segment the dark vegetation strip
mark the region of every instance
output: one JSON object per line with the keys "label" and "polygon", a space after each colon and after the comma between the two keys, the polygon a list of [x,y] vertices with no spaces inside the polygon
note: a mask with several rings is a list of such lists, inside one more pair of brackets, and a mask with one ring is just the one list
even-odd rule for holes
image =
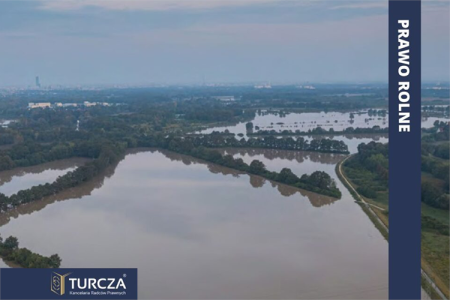
{"label": "dark vegetation strip", "polygon": [[0,236],[0,256],[6,260],[14,263],[24,268],[59,268],[60,266],[61,260],[58,254],[54,254],[49,257],[46,257],[32,252],[26,248],[19,248],[19,243],[16,237],[11,236],[6,238],[4,242]]}
{"label": "dark vegetation strip", "polygon": [[318,152],[344,154],[349,154],[348,147],[343,141],[339,141],[326,138],[320,139],[315,139],[309,142],[302,137],[296,138],[289,137],[283,138],[277,138],[273,136],[254,138],[250,138],[246,140],[243,138],[239,140],[228,134],[224,134],[216,132],[215,133],[204,135],[195,135],[183,137],[196,146],[202,146],[212,148],[222,148],[226,147],[245,148],[254,148],[273,149]]}
{"label": "dark vegetation strip", "polygon": [[300,178],[296,175],[288,168],[284,168],[279,172],[275,172],[267,170],[263,162],[254,159],[248,166],[241,158],[235,158],[231,155],[221,155],[218,151],[207,149],[203,147],[192,148],[190,151],[182,152],[177,148],[172,146],[169,150],[188,155],[213,163],[223,166],[266,178],[267,179],[313,192],[337,198],[341,198],[341,193],[334,181],[327,172],[319,171],[314,171],[311,175],[303,174]]}
{"label": "dark vegetation strip", "polygon": [[[56,142],[44,144],[35,142],[24,142],[13,146],[11,149],[0,151],[0,171],[21,167],[31,166],[66,158],[77,157],[97,158],[100,152],[100,148],[87,141],[74,140],[69,142]],[[219,133],[205,135],[189,135],[182,138],[190,140],[193,145],[197,147],[220,148],[228,147],[273,149],[303,151],[321,152],[328,153],[349,154],[348,147],[344,142],[328,139],[312,140],[311,143],[300,137],[296,139],[290,137],[281,139],[273,137],[255,138],[237,140],[232,136]],[[129,147],[137,147],[141,144],[148,144],[149,139],[154,147],[167,148],[167,143],[163,140],[174,138],[170,137],[166,138],[161,135],[154,136],[135,138],[122,137],[122,141]],[[116,139],[100,139],[108,142]]]}
{"label": "dark vegetation strip", "polygon": [[357,128],[349,127],[345,129],[340,131],[336,131],[332,128],[329,128],[329,130],[319,127],[314,128],[307,131],[294,130],[284,130],[280,131],[272,130],[260,130],[253,132],[247,132],[247,135],[252,136],[299,136],[322,135],[337,135],[360,134],[385,134],[389,132],[388,128],[381,128],[378,126],[374,126],[371,128]]}

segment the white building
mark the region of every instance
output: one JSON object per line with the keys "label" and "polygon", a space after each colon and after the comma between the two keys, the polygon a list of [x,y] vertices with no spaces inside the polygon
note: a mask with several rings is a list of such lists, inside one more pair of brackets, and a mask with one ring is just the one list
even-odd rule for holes
{"label": "white building", "polygon": [[227,102],[232,102],[236,100],[234,96],[214,96],[211,98],[213,98],[220,101]]}
{"label": "white building", "polygon": [[76,103],[64,103],[63,102],[62,107],[76,107],[79,105]]}
{"label": "white building", "polygon": [[98,104],[95,102],[84,101],[84,106],[87,107],[95,106]]}
{"label": "white building", "polygon": [[264,84],[262,85],[255,85],[254,88],[257,89],[270,89],[272,88],[271,84]]}
{"label": "white building", "polygon": [[49,102],[44,102],[42,103],[29,103],[28,106],[29,109],[40,108],[49,108],[51,107],[51,103]]}

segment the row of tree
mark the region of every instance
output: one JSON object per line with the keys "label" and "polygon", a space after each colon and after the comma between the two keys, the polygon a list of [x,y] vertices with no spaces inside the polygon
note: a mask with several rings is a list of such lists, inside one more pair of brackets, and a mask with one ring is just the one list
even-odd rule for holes
{"label": "row of tree", "polygon": [[48,144],[43,144],[35,142],[25,142],[18,144],[7,150],[0,151],[0,171],[12,169],[16,167],[23,167],[35,165],[66,158],[75,157],[79,157],[94,158],[98,157],[103,147],[103,141],[110,143],[106,140],[99,137],[98,139],[84,140],[76,140],[72,142],[56,142]]}
{"label": "row of tree", "polygon": [[269,135],[280,136],[278,135],[287,136],[294,136],[299,135],[303,136],[312,135],[334,135],[357,134],[384,134],[389,132],[389,128],[382,128],[379,126],[374,126],[371,128],[359,128],[349,127],[343,130],[339,131],[334,130],[333,128],[329,128],[329,131],[321,127],[317,127],[313,129],[309,129],[308,131],[292,130],[285,130],[281,131],[271,130],[259,130],[255,132],[247,132],[247,135],[254,136],[258,136],[263,135],[267,136]]}
{"label": "row of tree", "polygon": [[[217,151],[205,148],[204,146],[199,146],[194,143],[192,139],[175,137],[173,138],[168,138],[165,144],[165,148],[172,151],[188,155],[230,168],[256,175],[278,182],[290,185],[310,191],[338,198],[341,198],[341,192],[336,186],[335,182],[327,173],[319,171],[314,172],[310,175],[305,174],[299,177],[292,173],[291,169],[285,168],[279,173],[267,170],[264,164],[258,160],[254,160],[248,165],[240,158],[235,158],[230,155],[223,156]],[[160,147],[164,145],[159,145]]]}
{"label": "row of tree", "polygon": [[[358,146],[358,153],[346,162],[344,166],[347,174],[358,187],[358,191],[364,196],[374,199],[377,197],[377,192],[387,192],[388,188],[389,166],[388,159],[388,145],[379,143],[372,142],[367,144],[363,143]],[[448,210],[450,206],[449,187],[449,164],[448,159],[438,158],[432,154],[438,152],[441,144],[430,144],[426,142],[422,144],[423,153],[422,151],[421,169],[426,175],[422,176],[421,189],[421,198],[423,202],[433,207],[440,209]],[[441,146],[443,147],[448,150],[448,146]]]}
{"label": "row of tree", "polygon": [[334,140],[325,138],[321,139],[314,139],[310,141],[305,140],[303,137],[294,138],[292,137],[278,138],[274,136],[270,136],[257,138],[250,138],[246,140],[243,138],[239,140],[223,134],[211,134],[207,135],[203,135],[187,136],[183,138],[190,140],[195,146],[201,146],[214,148],[231,147],[235,147],[277,149],[286,150],[307,151],[348,154],[348,146],[342,141]]}
{"label": "row of tree", "polygon": [[3,240],[0,236],[0,256],[7,260],[17,264],[24,268],[59,268],[61,263],[61,259],[58,254],[54,254],[49,257],[43,256],[39,254],[32,252],[26,248],[19,248],[19,243],[16,237],[11,236]]}
{"label": "row of tree", "polygon": [[[90,180],[110,165],[118,161],[127,147],[123,144],[114,143],[105,141],[99,141],[95,143],[86,142],[74,148],[78,150],[80,146],[84,151],[90,149],[89,153],[93,155],[95,159],[76,169],[64,175],[59,177],[52,183],[48,183],[35,186],[25,190],[21,190],[15,194],[8,197],[0,192],[0,212],[5,211],[23,204],[39,200],[45,197],[56,194],[66,189],[74,187]],[[77,150],[73,152],[78,154]],[[90,144],[92,148],[89,147]]]}

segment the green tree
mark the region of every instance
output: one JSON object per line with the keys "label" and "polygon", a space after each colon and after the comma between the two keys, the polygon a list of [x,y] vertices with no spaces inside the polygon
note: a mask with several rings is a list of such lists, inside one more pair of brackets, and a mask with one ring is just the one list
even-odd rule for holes
{"label": "green tree", "polygon": [[4,247],[10,250],[17,250],[19,245],[18,239],[15,237],[11,236],[7,238],[6,238],[3,244]]}
{"label": "green tree", "polygon": [[262,162],[258,160],[253,160],[250,165],[249,171],[254,174],[260,175],[266,172],[266,168],[263,162]]}

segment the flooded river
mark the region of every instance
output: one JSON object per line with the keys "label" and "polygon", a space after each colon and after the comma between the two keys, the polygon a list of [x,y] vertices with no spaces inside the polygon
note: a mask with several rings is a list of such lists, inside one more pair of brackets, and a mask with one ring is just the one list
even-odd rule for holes
{"label": "flooded river", "polygon": [[72,171],[77,167],[82,165],[88,160],[81,158],[73,158],[69,159],[60,160],[29,167],[17,168],[10,170],[0,172],[0,192],[8,196],[16,193],[21,190],[27,189],[40,184],[50,183],[56,180],[58,177],[63,175],[70,171]]}
{"label": "flooded river", "polygon": [[[290,113],[285,115],[275,114],[256,114],[254,119],[251,122],[262,130],[274,130],[279,131],[288,130],[297,131],[295,130],[306,131],[319,127],[329,130],[331,127],[336,131],[341,131],[348,127],[361,128],[370,128],[374,126],[380,126],[382,129],[388,127],[388,115],[384,116],[369,116],[366,110],[352,112],[319,112],[297,113]],[[332,136],[322,135],[302,136],[307,140],[329,138],[345,142],[348,145],[350,153],[356,153],[358,144],[374,141],[384,143],[388,142],[388,134],[351,134],[349,135],[338,135]],[[207,134],[214,131],[223,132],[227,129],[230,133],[241,134],[245,139],[249,138],[246,134],[246,122],[240,122],[234,125],[214,127],[197,132]],[[443,121],[450,121],[448,118],[427,117],[422,117],[422,128],[431,128],[436,120]],[[349,116],[353,114],[353,119]],[[237,135],[236,138],[242,138]]]}
{"label": "flooded river", "polygon": [[[388,264],[387,243],[358,205],[353,200],[345,188],[337,182],[344,196],[339,200],[296,189],[171,152],[153,150],[129,154],[121,161],[90,182],[39,202],[27,204],[0,216],[0,234],[4,237],[11,235],[18,237],[21,245],[43,255],[60,254],[63,267],[135,267],[139,269],[139,299],[274,299],[311,298],[372,299],[387,298]],[[277,171],[288,166],[298,175],[319,170],[326,171],[335,178],[334,165],[342,159],[341,155],[271,150],[221,149],[247,161],[258,159],[264,162],[269,170]]]}
{"label": "flooded river", "polygon": [[[331,127],[336,131],[341,131],[349,127],[360,128],[370,128],[377,125],[383,128],[388,126],[388,116],[369,116],[366,110],[351,112],[315,112],[295,113],[281,114],[277,113],[261,114],[256,114],[254,119],[251,122],[262,130],[273,130],[280,131],[284,130],[301,131],[307,131],[319,127],[329,130]],[[200,133],[210,133],[213,131],[223,131],[227,129],[232,133],[246,133],[246,122],[241,122],[232,126],[217,127],[205,129]]]}

